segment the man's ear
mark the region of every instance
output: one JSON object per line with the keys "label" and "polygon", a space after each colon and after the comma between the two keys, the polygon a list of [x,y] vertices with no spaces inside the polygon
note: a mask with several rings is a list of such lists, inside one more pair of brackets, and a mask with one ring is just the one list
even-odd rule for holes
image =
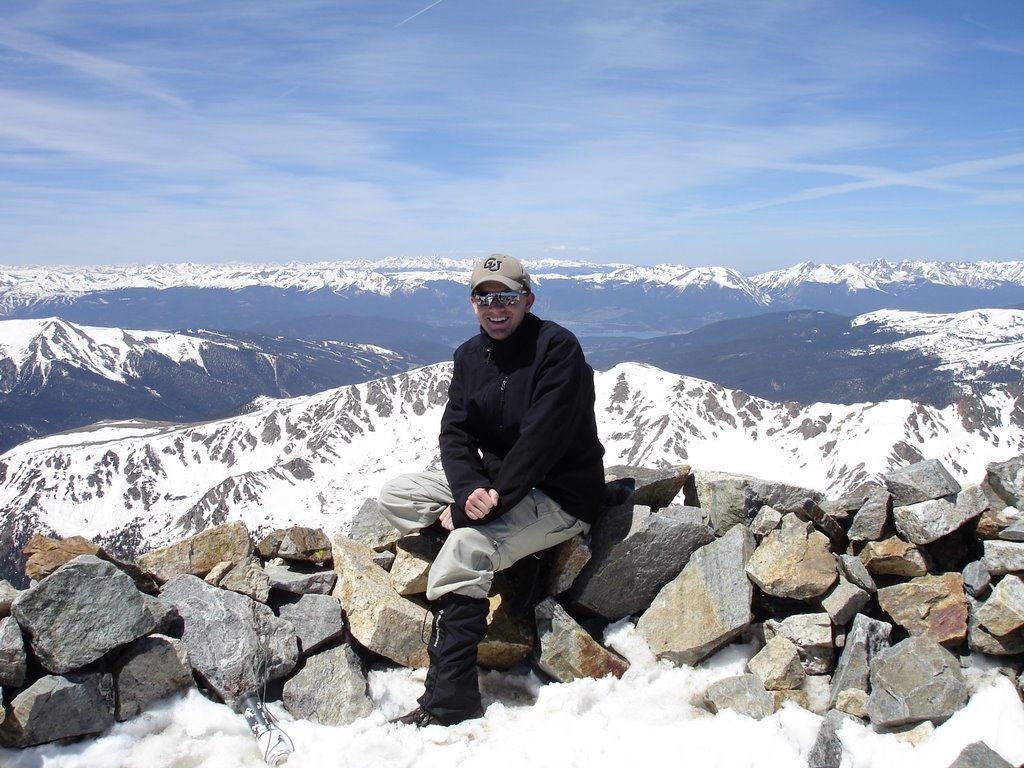
{"label": "man's ear", "polygon": [[524,296],[525,308],[527,312],[531,309],[535,300],[535,295],[531,292]]}

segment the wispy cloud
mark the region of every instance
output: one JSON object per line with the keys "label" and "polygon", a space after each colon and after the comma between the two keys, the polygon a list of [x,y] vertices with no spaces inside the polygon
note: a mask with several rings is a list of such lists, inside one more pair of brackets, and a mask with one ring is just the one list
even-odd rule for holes
{"label": "wispy cloud", "polygon": [[[890,232],[894,210],[905,211],[919,233],[930,214],[935,234],[922,237],[920,248],[953,247],[953,228],[986,216],[993,250],[1009,254],[1013,220],[1020,221],[1020,125],[1024,123],[1024,94],[1019,80],[976,59],[978,26],[852,0],[752,2],[574,0],[501,4],[409,2],[396,24],[394,6],[360,0],[139,3],[98,0],[54,12],[47,4],[25,6],[0,29],[0,180],[1,259],[39,260],[56,251],[130,259],[144,252],[204,261],[279,253],[284,258],[519,249],[541,253],[557,247],[607,260],[667,260],[686,244],[716,255],[757,248],[748,258],[793,258],[784,244],[811,227],[799,217],[813,202],[816,231],[847,233],[851,205],[861,206],[861,226]],[[987,25],[984,6],[971,12]]]}

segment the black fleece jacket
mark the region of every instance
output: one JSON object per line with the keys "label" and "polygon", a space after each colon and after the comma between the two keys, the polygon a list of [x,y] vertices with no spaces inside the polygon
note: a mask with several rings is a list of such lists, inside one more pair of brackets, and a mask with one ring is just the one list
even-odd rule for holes
{"label": "black fleece jacket", "polygon": [[[454,497],[452,517],[455,528],[481,524],[500,516],[536,488],[544,491],[568,513],[591,524],[600,510],[604,494],[603,447],[598,438],[594,410],[595,399],[593,374],[574,335],[565,328],[527,313],[518,329],[506,340],[493,340],[482,331],[455,351],[453,375],[439,439],[443,467]],[[465,516],[464,505],[470,493],[477,488],[496,489],[500,504],[482,520],[474,521]]]}

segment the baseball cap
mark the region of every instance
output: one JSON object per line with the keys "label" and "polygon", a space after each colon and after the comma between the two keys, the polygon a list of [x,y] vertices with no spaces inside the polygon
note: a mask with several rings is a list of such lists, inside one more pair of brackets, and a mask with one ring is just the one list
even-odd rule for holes
{"label": "baseball cap", "polygon": [[517,258],[503,254],[492,254],[478,263],[472,273],[470,281],[471,291],[476,289],[479,284],[490,281],[496,281],[510,289],[515,290],[530,291],[530,276]]}

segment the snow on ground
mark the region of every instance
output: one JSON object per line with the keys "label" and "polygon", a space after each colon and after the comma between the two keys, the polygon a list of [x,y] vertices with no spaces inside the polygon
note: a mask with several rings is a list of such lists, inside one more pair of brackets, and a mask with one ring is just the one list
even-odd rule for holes
{"label": "snow on ground", "polygon": [[[742,673],[752,648],[735,644],[698,667],[676,667],[656,660],[630,623],[622,621],[610,628],[605,640],[632,663],[623,679],[582,680],[566,684],[544,683],[533,674],[484,673],[482,683],[487,711],[484,718],[448,728],[391,725],[386,721],[410,709],[422,688],[423,670],[371,671],[370,692],[376,706],[373,714],[345,727],[329,727],[293,720],[276,703],[272,708],[297,746],[287,768],[458,768],[585,767],[671,764],[697,768],[804,768],[822,718],[792,705],[759,722],[728,711],[712,715],[699,706],[704,689],[716,679]],[[116,725],[98,739],[67,745],[48,745],[22,750],[0,750],[0,765],[10,768],[254,768],[264,765],[242,717],[194,692],[159,705],[131,721]],[[898,765],[902,768],[946,768],[970,742],[983,741],[1014,765],[1024,763],[1024,708],[1010,680],[981,667],[972,673],[978,689],[968,705],[916,746],[857,724],[845,725],[839,734],[844,745],[843,768]]]}

